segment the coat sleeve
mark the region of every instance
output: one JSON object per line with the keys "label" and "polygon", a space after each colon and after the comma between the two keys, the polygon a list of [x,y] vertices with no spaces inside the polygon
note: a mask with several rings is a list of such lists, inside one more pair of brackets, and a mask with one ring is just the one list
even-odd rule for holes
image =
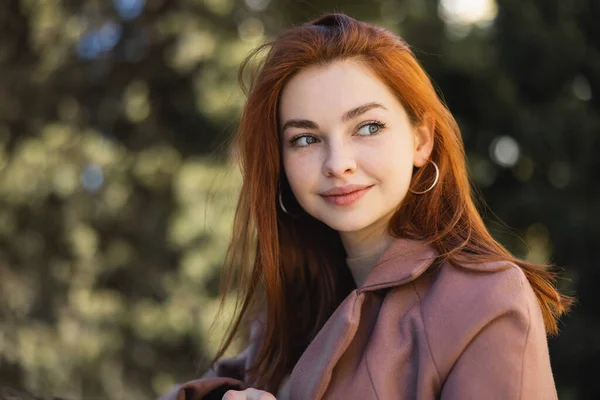
{"label": "coat sleeve", "polygon": [[231,390],[243,390],[249,387],[250,384],[244,371],[250,367],[254,360],[262,340],[262,320],[257,319],[251,324],[249,345],[238,355],[234,357],[221,359],[210,369],[198,379],[176,386],[168,392],[160,397],[158,400],[221,400],[226,391]]}
{"label": "coat sleeve", "polygon": [[[551,369],[546,334],[540,307],[533,291],[527,280],[520,270],[516,276],[514,269],[511,273],[511,278],[517,277],[518,283],[513,279],[505,279],[492,290],[491,296],[495,290],[503,300],[494,302],[502,305],[493,312],[488,314],[488,318],[480,321],[479,327],[466,331],[465,344],[459,352],[444,381],[441,390],[441,400],[476,399],[557,399],[557,395]],[[473,310],[478,305],[472,304]]]}

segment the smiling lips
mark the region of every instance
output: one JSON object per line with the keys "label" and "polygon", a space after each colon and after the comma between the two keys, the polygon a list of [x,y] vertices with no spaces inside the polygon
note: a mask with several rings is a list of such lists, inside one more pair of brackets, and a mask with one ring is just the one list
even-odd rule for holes
{"label": "smiling lips", "polygon": [[373,185],[368,186],[362,185],[347,185],[345,186],[336,187],[321,194],[324,199],[330,203],[335,205],[346,206],[354,203],[364,196],[367,192]]}

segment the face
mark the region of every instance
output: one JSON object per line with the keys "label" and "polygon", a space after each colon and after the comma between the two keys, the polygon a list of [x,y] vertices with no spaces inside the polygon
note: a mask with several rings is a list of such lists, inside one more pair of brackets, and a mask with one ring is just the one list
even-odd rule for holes
{"label": "face", "polygon": [[414,166],[421,167],[428,161],[433,143],[432,129],[424,124],[419,126],[412,125],[404,108],[387,86],[367,67],[355,61],[337,61],[326,66],[313,66],[300,71],[285,86],[280,99],[279,118],[284,170],[295,198],[307,213],[341,233],[364,232],[387,227],[387,223],[408,192]]}

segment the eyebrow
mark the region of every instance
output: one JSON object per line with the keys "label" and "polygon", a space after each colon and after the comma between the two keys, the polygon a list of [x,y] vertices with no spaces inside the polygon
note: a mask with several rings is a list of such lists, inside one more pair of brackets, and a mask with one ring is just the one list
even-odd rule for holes
{"label": "eyebrow", "polygon": [[[363,114],[373,109],[378,108],[382,109],[387,110],[387,108],[381,104],[376,102],[371,102],[359,106],[352,109],[346,112],[342,117],[342,121],[346,122]],[[319,129],[318,124],[313,121],[304,119],[291,119],[286,122],[283,126],[281,132],[285,132],[286,129],[290,128],[313,129]]]}

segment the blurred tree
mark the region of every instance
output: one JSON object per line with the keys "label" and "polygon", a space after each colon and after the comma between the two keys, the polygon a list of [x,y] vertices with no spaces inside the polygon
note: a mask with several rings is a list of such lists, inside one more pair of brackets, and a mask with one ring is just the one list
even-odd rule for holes
{"label": "blurred tree", "polygon": [[[591,375],[598,352],[595,338],[600,337],[593,251],[598,237],[599,164],[597,160],[600,92],[600,3],[593,0],[500,0],[476,15],[472,7],[457,13],[457,0],[374,0],[367,2],[260,0],[116,0],[101,2],[90,0],[5,0],[0,3],[0,307],[0,384],[67,398],[146,399],[166,390],[172,383],[193,378],[206,364],[206,356],[213,351],[219,334],[208,336],[208,327],[215,312],[218,271],[226,248],[240,178],[229,162],[228,145],[243,99],[236,85],[237,68],[247,51],[291,24],[300,23],[323,12],[338,11],[385,26],[404,36],[441,90],[463,131],[472,174],[488,205],[489,226],[498,238],[519,256],[538,261],[552,261],[565,269],[564,290],[578,294],[581,303],[565,321],[562,335],[550,341],[552,360],[561,399],[600,398],[600,391]],[[495,214],[513,230],[497,224]]]}
{"label": "blurred tree", "polygon": [[[552,262],[564,269],[562,286],[565,291],[577,294],[580,304],[565,320],[561,336],[550,340],[552,362],[561,399],[590,399],[600,397],[600,390],[590,373],[599,355],[594,345],[598,336],[598,295],[593,285],[598,274],[594,261],[600,225],[598,212],[600,167],[596,153],[600,150],[598,141],[600,92],[600,30],[596,22],[600,14],[600,4],[596,1],[534,1],[498,0],[497,15],[491,26],[466,26],[446,20],[445,34],[424,40],[421,34],[413,36],[409,30],[405,38],[422,52],[422,61],[443,92],[449,106],[461,125],[473,175],[488,205],[489,225],[496,236],[517,254],[533,261]],[[497,224],[497,217],[513,229]]]}

